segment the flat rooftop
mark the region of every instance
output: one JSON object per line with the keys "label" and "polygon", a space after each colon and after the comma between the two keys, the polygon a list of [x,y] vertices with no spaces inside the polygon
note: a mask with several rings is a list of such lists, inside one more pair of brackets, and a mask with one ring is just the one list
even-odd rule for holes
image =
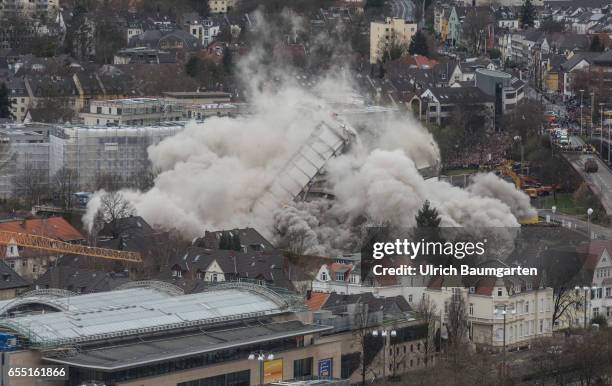
{"label": "flat rooftop", "polygon": [[54,353],[44,356],[44,360],[55,363],[104,371],[116,371],[171,360],[232,348],[299,336],[330,330],[333,327],[317,325],[306,325],[299,321],[275,322],[258,322],[237,325],[230,327],[219,327],[177,336],[152,339],[143,339],[129,344],[108,346],[94,349],[83,349],[71,356]]}

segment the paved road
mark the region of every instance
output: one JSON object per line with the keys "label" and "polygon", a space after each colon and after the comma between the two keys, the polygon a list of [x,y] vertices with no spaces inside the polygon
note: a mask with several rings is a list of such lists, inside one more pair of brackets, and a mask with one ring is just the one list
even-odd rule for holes
{"label": "paved road", "polygon": [[587,236],[589,227],[590,227],[592,239],[605,239],[607,240],[612,239],[612,229],[595,224],[590,224],[586,221],[577,217],[558,213],[557,211],[553,216],[551,209],[538,209],[538,214],[543,217],[550,216],[551,220],[559,222],[566,227],[572,229]]}
{"label": "paved road", "polygon": [[414,3],[410,0],[391,0],[390,2],[392,13],[395,18],[400,18],[406,20],[414,20]]}
{"label": "paved road", "polygon": [[[571,163],[574,168],[582,177],[592,190],[599,198],[608,215],[612,216],[612,172],[604,162],[596,156],[592,154],[576,153],[563,153],[563,156]],[[584,170],[584,164],[589,157],[595,159],[598,164],[598,171],[594,173],[586,173]],[[583,144],[582,140],[577,137],[573,137],[572,142],[577,141],[582,144]]]}

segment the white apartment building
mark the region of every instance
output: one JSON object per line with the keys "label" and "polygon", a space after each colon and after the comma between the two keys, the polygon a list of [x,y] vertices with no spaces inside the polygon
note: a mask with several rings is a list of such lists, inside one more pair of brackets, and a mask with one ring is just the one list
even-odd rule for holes
{"label": "white apartment building", "polygon": [[[588,277],[592,277],[590,281],[590,285],[578,286],[582,288],[576,290],[575,296],[581,306],[586,303],[587,308],[586,317],[588,325],[594,317],[602,316],[606,318],[608,326],[612,326],[612,241],[593,241],[590,245],[587,259],[585,267]],[[576,318],[575,324],[582,327],[584,323],[583,307],[580,312],[576,312],[575,318]]]}
{"label": "white apartment building", "polygon": [[449,305],[456,297],[463,297],[466,306],[469,329],[469,336],[472,343],[478,346],[487,346],[501,349],[504,345],[508,349],[529,347],[531,340],[552,336],[553,288],[543,288],[538,285],[539,277],[516,277],[500,278],[494,277],[476,277],[462,278],[454,277],[434,278],[425,291],[425,297],[435,303],[443,323],[447,321]]}
{"label": "white apartment building", "polygon": [[232,9],[235,5],[235,0],[208,0],[209,8],[211,13],[227,13],[228,10]]}
{"label": "white apartment building", "polygon": [[191,20],[187,23],[185,27],[191,35],[199,39],[203,47],[208,46],[214,39],[220,31],[220,26],[214,24],[212,20],[207,19],[205,20]]}
{"label": "white apartment building", "polygon": [[123,99],[90,101],[89,112],[84,112],[80,114],[86,126],[113,126],[117,125],[140,126],[144,126],[157,124],[161,122],[178,121],[182,119],[182,106],[172,103],[167,102],[162,99],[150,98],[132,98],[128,99]]}
{"label": "white apartment building", "polygon": [[407,49],[412,37],[417,32],[417,24],[409,22],[403,19],[393,18],[386,18],[385,21],[379,21],[371,22],[370,27],[370,63],[374,64],[378,62],[384,52],[392,43],[405,45]]}
{"label": "white apartment building", "polygon": [[2,0],[0,3],[0,18],[8,18],[17,15],[30,17],[43,16],[55,17],[59,9],[59,0]]}
{"label": "white apartment building", "polygon": [[57,133],[51,135],[49,141],[50,154],[49,161],[49,171],[52,176],[63,167],[77,171],[78,188],[82,190],[92,190],[99,175],[111,175],[120,177],[127,180],[137,177],[148,167],[148,159],[147,148],[183,130],[183,124],[175,122],[168,122],[154,126],[145,126],[137,127],[133,126],[109,127],[68,126],[59,128]]}

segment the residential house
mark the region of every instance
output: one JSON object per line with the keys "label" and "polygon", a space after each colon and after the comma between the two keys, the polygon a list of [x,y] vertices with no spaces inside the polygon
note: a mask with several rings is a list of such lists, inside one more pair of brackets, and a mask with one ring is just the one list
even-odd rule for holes
{"label": "residential house", "polygon": [[[594,317],[604,317],[607,321],[608,326],[612,326],[612,241],[595,240],[586,247],[585,262],[581,276],[584,280],[583,284],[577,286],[575,295],[581,311],[585,311],[584,307],[586,304],[586,312],[583,313],[588,325]],[[574,325],[579,326],[584,326],[584,320],[582,312],[577,312],[574,314],[575,320]]]}
{"label": "residential house", "polygon": [[[339,256],[333,258],[331,262],[322,264],[318,270],[312,282],[312,290],[316,292],[344,294],[371,294],[377,297],[386,297],[401,296],[405,298],[408,303],[414,305],[418,303],[422,297],[423,291],[429,278],[416,276],[404,277],[369,277],[363,280],[361,273],[361,253],[355,254],[346,254]],[[408,260],[407,264],[412,264]]]}
{"label": "residential house", "polygon": [[452,46],[459,44],[461,37],[461,25],[462,19],[465,15],[465,9],[462,7],[453,6],[448,17],[447,27],[448,31],[446,39]]}
{"label": "residential house", "polygon": [[[444,324],[447,323],[449,304],[462,298],[466,306],[470,340],[476,345],[499,349],[503,347],[510,349],[527,348],[535,340],[552,336],[553,296],[553,289],[540,285],[541,276],[507,276],[500,278],[493,276],[473,276],[467,277],[445,276],[433,278],[425,291],[425,297],[435,304],[441,315]],[[479,265],[479,267],[501,268],[509,266],[497,259]]]}
{"label": "residential house", "polygon": [[494,97],[488,95],[480,89],[474,86],[461,87],[429,88],[420,95],[415,97],[411,102],[412,107],[414,111],[418,112],[419,119],[424,120],[429,123],[444,126],[450,122],[454,111],[464,105],[476,106],[480,106],[485,114],[490,117],[488,126],[492,128],[495,102]]}
{"label": "residential house", "polygon": [[475,85],[490,97],[494,98],[495,102],[495,112],[498,116],[506,113],[515,108],[523,99],[525,95],[525,83],[513,75],[500,71],[492,70],[484,68],[480,68],[476,70]]}
{"label": "residential house", "polygon": [[569,98],[575,95],[573,84],[573,76],[580,71],[586,71],[593,64],[593,60],[602,54],[598,52],[578,52],[567,58],[569,59],[560,65],[562,73],[562,88],[564,99]]}
{"label": "residential house", "polygon": [[[23,219],[11,220],[0,222],[0,230],[46,237],[58,240],[63,242],[80,244],[85,242],[84,236],[76,229],[61,217],[50,217],[43,219],[34,218],[32,219]],[[0,250],[5,262],[21,276],[28,279],[34,280],[46,272],[49,267],[62,255],[61,253],[25,247],[10,243],[5,246],[0,246]]]}
{"label": "residential house", "polygon": [[379,61],[386,50],[393,44],[402,44],[407,45],[410,43],[412,36],[417,32],[417,24],[409,22],[403,19],[395,18],[387,18],[383,21],[374,21],[370,23],[370,63],[373,64]]}
{"label": "residential house", "polygon": [[9,98],[12,102],[11,109],[11,113],[13,114],[15,122],[23,122],[31,103],[30,98],[27,92],[24,79],[21,77],[13,77],[7,82],[7,86],[9,93]]}
{"label": "residential house", "polygon": [[86,268],[69,266],[68,264],[58,264],[51,267],[33,283],[34,288],[38,290],[55,288],[73,292],[77,294],[93,293],[109,291],[117,289],[122,285],[130,282],[129,276],[126,271],[118,273]]}
{"label": "residential house", "polygon": [[126,32],[127,44],[129,44],[131,39],[134,37],[144,33],[144,28],[143,23],[136,21],[129,21],[127,27]]}
{"label": "residential house", "polygon": [[149,64],[172,63],[176,63],[176,55],[166,51],[145,47],[136,47],[134,48],[128,48],[120,50],[114,55],[113,63],[117,65],[126,64]]}
{"label": "residential house", "polygon": [[184,16],[183,21],[184,29],[189,33],[198,39],[201,43],[202,47],[207,47],[220,32],[220,25],[216,23],[213,19],[201,19],[198,14],[189,14]]}
{"label": "residential house", "polygon": [[4,261],[0,261],[0,300],[12,299],[18,296],[27,291],[30,285],[29,281],[23,278],[7,265]]}

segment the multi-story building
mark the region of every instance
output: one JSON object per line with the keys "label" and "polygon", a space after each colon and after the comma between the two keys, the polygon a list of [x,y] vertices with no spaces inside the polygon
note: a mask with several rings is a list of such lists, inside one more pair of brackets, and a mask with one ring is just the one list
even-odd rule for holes
{"label": "multi-story building", "polygon": [[49,178],[49,146],[48,135],[34,131],[30,128],[22,125],[6,125],[0,127],[0,156],[3,166],[0,175],[0,198],[7,199],[28,196],[34,193],[40,194],[48,188]]}
{"label": "multi-story building", "polygon": [[353,294],[371,294],[377,297],[387,297],[402,296],[411,306],[415,306],[420,300],[428,282],[428,277],[420,276],[416,276],[392,278],[385,278],[384,282],[375,280],[370,280],[362,281],[361,272],[361,253],[347,254],[335,257],[328,263],[321,265],[312,281],[311,287],[313,291],[323,293],[332,293],[352,295]]}
{"label": "multi-story building", "polygon": [[194,119],[201,120],[210,117],[215,116],[219,117],[226,116],[234,116],[240,113],[240,109],[238,105],[234,104],[224,103],[216,103],[212,104],[202,104],[187,106],[183,112],[183,116],[188,119]]}
{"label": "multi-story building", "polygon": [[500,115],[505,114],[515,108],[518,103],[523,100],[525,94],[524,90],[525,83],[521,80],[507,73],[500,71],[480,68],[475,70],[475,83],[478,88],[495,100],[495,111],[496,115]]}
{"label": "multi-story building", "polygon": [[163,92],[163,96],[168,103],[173,103],[185,106],[201,104],[228,103],[231,101],[231,94],[227,92],[217,91],[196,91],[192,92]]}
{"label": "multi-story building", "polygon": [[59,10],[59,0],[3,0],[0,4],[0,18],[9,18],[15,16],[39,17],[44,16],[53,18]]}
{"label": "multi-story building", "polygon": [[76,171],[79,190],[90,190],[95,188],[96,181],[100,176],[109,175],[127,180],[135,178],[147,170],[148,162],[147,148],[170,136],[174,135],[183,129],[183,124],[168,122],[153,126],[144,126],[140,127],[130,126],[103,127],[73,126],[58,127],[58,132],[51,135],[49,140],[50,156],[48,161],[50,174],[53,175],[63,167]]}
{"label": "multi-story building", "polygon": [[180,121],[182,117],[182,106],[178,104],[168,103],[161,99],[151,98],[132,98],[128,99],[123,99],[91,101],[88,112],[84,112],[80,114],[86,126],[98,126],[103,125],[112,126],[116,125],[143,126],[153,125],[162,122]]}
{"label": "multi-story building", "polygon": [[30,98],[27,92],[25,84],[23,78],[11,78],[7,84],[7,86],[9,93],[9,98],[12,103],[11,106],[11,112],[16,122],[23,122],[26,116],[28,110],[30,106]]}
{"label": "multi-story building", "polygon": [[[515,276],[499,278],[495,276],[467,277],[446,276],[434,278],[425,291],[425,297],[434,303],[439,311],[444,325],[447,321],[450,303],[462,297],[466,307],[470,339],[476,346],[487,346],[500,349],[505,345],[506,349],[528,347],[533,340],[552,336],[553,296],[553,289],[540,286],[540,277],[524,276]],[[481,265],[481,267],[508,267],[508,265],[497,260]]]}
{"label": "multi-story building", "polygon": [[370,63],[376,63],[380,60],[385,51],[392,45],[400,45],[408,47],[412,37],[417,32],[417,24],[398,18],[387,18],[383,21],[375,21],[370,23]]}
{"label": "multi-story building", "polygon": [[185,21],[184,28],[192,35],[200,40],[203,47],[207,47],[214,39],[220,31],[220,26],[212,21],[214,20],[208,19],[201,20],[199,19],[192,19]]}
{"label": "multi-story building", "polygon": [[[0,324],[5,332],[21,337],[5,354],[5,364],[33,367],[45,365],[67,366],[68,379],[65,383],[73,385],[95,383],[121,386],[194,385],[245,386],[312,377],[339,378],[342,366],[340,339],[321,339],[321,333],[333,330],[332,326],[314,324],[301,299],[271,288],[243,283],[229,283],[212,285],[203,292],[185,294],[181,288],[162,282],[135,282],[124,285],[113,291],[80,295],[70,291],[48,289],[33,291],[30,295],[15,301],[0,302]],[[17,385],[13,378],[3,375],[4,385]]]}
{"label": "multi-story building", "polygon": [[227,13],[229,9],[230,11],[235,5],[235,0],[208,0],[209,8],[211,13]]}
{"label": "multi-story building", "polygon": [[377,384],[377,381],[422,369],[435,361],[435,350],[431,345],[427,348],[426,341],[433,333],[434,324],[430,326],[417,316],[403,296],[376,297],[370,293],[349,295],[308,292],[306,303],[314,314],[313,319],[317,324],[333,326],[333,330],[322,333],[321,341],[338,342],[342,352],[341,378],[350,380],[352,384],[362,382],[365,368],[365,378],[367,383]]}
{"label": "multi-story building", "polygon": [[454,112],[463,106],[477,106],[481,108],[483,114],[486,115],[488,127],[492,127],[495,109],[494,98],[488,95],[477,87],[470,86],[464,87],[456,87],[430,88],[426,90],[419,96],[415,96],[411,102],[412,107],[417,113],[420,119],[425,120],[426,122],[440,126],[444,126],[448,124],[452,118]]}

